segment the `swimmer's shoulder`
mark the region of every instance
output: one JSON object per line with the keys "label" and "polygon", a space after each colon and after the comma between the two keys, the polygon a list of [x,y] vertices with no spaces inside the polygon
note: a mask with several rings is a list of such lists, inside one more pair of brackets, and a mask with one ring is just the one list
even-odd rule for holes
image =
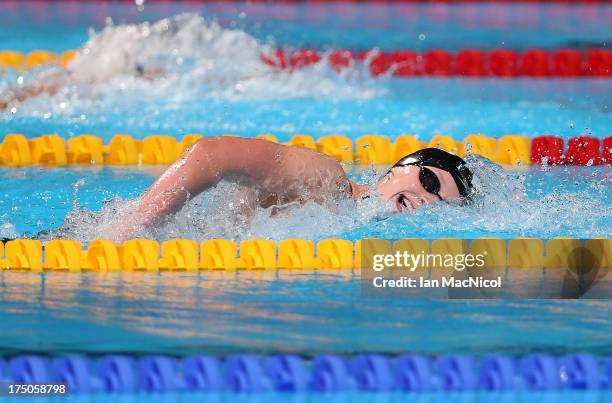
{"label": "swimmer's shoulder", "polygon": [[290,169],[294,170],[297,175],[303,176],[303,179],[307,180],[306,175],[316,179],[321,179],[322,190],[344,197],[350,196],[351,192],[351,187],[350,182],[341,164],[334,158],[315,150],[303,147],[288,146],[284,146],[287,150],[284,156],[285,160],[285,166]]}
{"label": "swimmer's shoulder", "polygon": [[322,191],[335,194],[350,195],[350,184],[343,168],[337,160],[316,150],[303,147],[290,146],[262,139],[234,137],[230,136],[218,136],[199,139],[197,148],[213,150],[214,154],[220,156],[221,160],[226,161],[231,160],[234,166],[251,176],[272,184],[275,191],[279,191],[283,186],[299,183],[310,183],[315,179],[324,179],[321,184]]}

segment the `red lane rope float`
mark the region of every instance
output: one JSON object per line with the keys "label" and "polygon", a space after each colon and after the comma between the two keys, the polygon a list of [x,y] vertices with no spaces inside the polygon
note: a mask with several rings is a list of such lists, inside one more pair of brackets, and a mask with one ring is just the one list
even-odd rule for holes
{"label": "red lane rope float", "polygon": [[409,50],[399,50],[388,52],[374,50],[364,51],[356,53],[348,50],[338,49],[323,54],[311,49],[301,49],[294,51],[276,50],[272,53],[260,56],[263,62],[278,70],[294,70],[320,62],[325,57],[334,70],[341,71],[357,62],[366,63],[371,74],[377,76],[388,74],[398,77],[405,77],[423,75],[446,76],[486,76],[509,77],[525,76],[534,77],[570,77],[591,76],[608,77],[612,76],[612,50],[602,48],[583,51],[572,49],[559,49],[555,50],[531,49],[521,52],[505,49],[495,49],[488,51],[476,49],[463,49],[456,52],[434,49],[420,53]]}
{"label": "red lane rope float", "polygon": [[612,163],[612,136],[601,139],[589,136],[581,136],[573,137],[568,140],[568,146],[565,150],[563,138],[556,136],[539,136],[531,139],[531,154],[530,159],[533,164],[554,165],[595,165],[608,164]]}
{"label": "red lane rope float", "polygon": [[[476,49],[463,49],[454,53],[446,50],[434,49],[420,53],[410,50],[399,50],[388,52],[369,50],[358,52],[340,49],[323,52],[305,48],[289,51],[278,49],[260,56],[262,61],[273,69],[293,71],[326,60],[333,69],[339,72],[357,63],[366,64],[369,71],[374,77],[388,74],[396,77],[429,76],[474,76],[515,77],[519,76],[538,77],[608,77],[612,76],[612,49],[591,49],[583,52],[573,49],[559,49],[551,51],[539,49],[531,49],[521,52],[505,49],[495,49],[488,51]],[[43,64],[55,63],[67,66],[76,53],[73,49],[60,54],[41,50],[33,51],[27,54],[8,50],[0,52],[0,69],[8,67],[19,69],[33,68]]]}

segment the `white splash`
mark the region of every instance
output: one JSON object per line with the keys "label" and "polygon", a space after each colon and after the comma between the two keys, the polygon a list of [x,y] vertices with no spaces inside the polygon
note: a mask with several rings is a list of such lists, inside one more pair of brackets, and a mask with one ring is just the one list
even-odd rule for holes
{"label": "white splash", "polygon": [[[261,54],[272,54],[274,49],[241,30],[221,27],[216,21],[208,21],[196,14],[183,14],[152,23],[109,25],[99,32],[94,32],[69,65],[67,75],[56,68],[43,68],[28,73],[22,79],[25,86],[50,80],[62,83],[57,94],[51,96],[43,94],[17,105],[18,116],[40,117],[44,115],[77,121],[93,113],[129,115],[135,109],[149,109],[153,107],[158,114],[171,113],[183,105],[208,99],[227,101],[318,98],[335,99],[369,99],[387,91],[366,74],[362,74],[356,67],[338,74],[325,61],[293,71],[277,71],[261,61]],[[139,75],[138,70],[146,71],[145,78]],[[5,86],[14,79],[2,80]]]}
{"label": "white splash", "polygon": [[109,25],[98,33],[94,33],[70,64],[69,69],[79,82],[101,82],[120,75],[133,75],[138,65],[144,68],[158,68],[166,72],[198,75],[209,80],[225,80],[230,81],[244,79],[254,75],[258,76],[266,73],[265,65],[259,60],[259,55],[267,49],[243,31],[222,28],[215,22],[210,23],[196,15],[185,14],[151,23],[120,25]]}

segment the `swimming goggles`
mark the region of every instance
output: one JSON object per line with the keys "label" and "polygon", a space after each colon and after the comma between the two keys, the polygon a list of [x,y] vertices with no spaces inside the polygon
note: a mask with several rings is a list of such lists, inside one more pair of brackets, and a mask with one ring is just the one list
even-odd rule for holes
{"label": "swimming goggles", "polygon": [[429,193],[433,194],[438,197],[442,202],[443,198],[439,194],[441,188],[441,184],[436,174],[430,169],[424,166],[416,164],[410,164],[408,165],[397,165],[393,167],[388,171],[387,175],[391,173],[393,168],[398,167],[402,167],[415,166],[419,168],[419,180],[422,187]]}
{"label": "swimming goggles", "polygon": [[404,167],[412,165],[420,167],[419,177],[421,183],[426,190],[442,199],[439,194],[440,188],[440,180],[432,170],[426,167],[433,167],[441,169],[449,173],[453,178],[458,188],[460,194],[464,199],[469,196],[472,186],[472,173],[467,167],[464,160],[443,150],[435,148],[426,148],[408,155],[398,161],[391,169],[398,167]]}
{"label": "swimming goggles", "polygon": [[436,174],[430,169],[424,166],[416,165],[419,169],[419,179],[422,186],[426,191],[437,196],[441,202],[443,199],[439,193],[441,188],[441,184]]}

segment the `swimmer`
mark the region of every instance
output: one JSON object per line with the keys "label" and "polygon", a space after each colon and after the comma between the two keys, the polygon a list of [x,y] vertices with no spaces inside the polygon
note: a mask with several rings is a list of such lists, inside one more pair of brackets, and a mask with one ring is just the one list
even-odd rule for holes
{"label": "swimmer", "polygon": [[243,201],[246,207],[250,204],[264,208],[281,208],[288,205],[303,204],[310,201],[333,208],[336,203],[344,199],[358,200],[377,195],[388,202],[391,210],[397,212],[411,211],[421,206],[441,201],[460,202],[469,198],[472,186],[472,174],[461,158],[436,148],[427,148],[401,158],[375,185],[360,184],[348,179],[340,163],[333,158],[308,148],[287,146],[261,139],[225,137],[205,137],[199,140],[162,174],[138,200],[136,210],[113,229],[112,238],[118,242],[128,238],[139,229],[152,226],[163,218],[179,210],[187,201],[223,180],[234,181],[254,190],[254,199]]}
{"label": "swimmer", "polygon": [[166,76],[166,72],[164,68],[156,63],[157,59],[152,56],[138,56],[148,52],[149,46],[146,38],[153,36],[153,41],[172,41],[165,44],[170,46],[174,37],[181,34],[181,28],[189,28],[184,15],[173,18],[165,19],[153,25],[146,24],[109,27],[100,33],[92,37],[84,46],[79,49],[73,59],[63,68],[56,66],[45,69],[32,78],[32,82],[24,82],[24,78],[20,77],[17,85],[0,92],[0,111],[14,107],[30,98],[45,95],[53,96],[64,88],[72,85],[87,86],[106,83],[120,76],[152,80]]}
{"label": "swimmer", "polygon": [[[247,65],[241,64],[237,67],[232,55],[228,57],[226,50],[218,47],[218,41],[226,38],[222,29],[214,24],[208,24],[201,17],[185,14],[161,20],[153,24],[146,23],[135,25],[109,26],[99,33],[93,35],[87,43],[76,52],[65,68],[56,67],[46,67],[34,77],[20,76],[15,85],[0,92],[0,113],[6,110],[10,110],[28,99],[42,95],[53,96],[68,86],[77,86],[86,88],[100,84],[105,84],[119,77],[135,78],[149,81],[164,78],[175,78],[190,75],[197,76],[204,84],[223,85],[229,82],[235,84],[266,76],[273,73],[258,57],[260,49],[253,39],[244,34],[232,33],[232,40],[244,43],[252,49],[253,57]],[[227,59],[223,69],[215,69],[210,66]]]}

